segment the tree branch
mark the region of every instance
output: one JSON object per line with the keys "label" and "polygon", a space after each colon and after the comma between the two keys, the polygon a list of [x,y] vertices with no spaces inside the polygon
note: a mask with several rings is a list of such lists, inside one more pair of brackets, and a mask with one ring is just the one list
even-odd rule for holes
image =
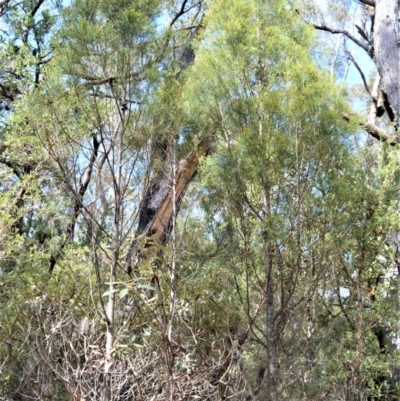
{"label": "tree branch", "polygon": [[336,29],[330,28],[324,25],[319,25],[313,24],[313,25],[315,29],[324,31],[329,32],[333,34],[342,34],[344,35],[351,40],[360,47],[367,52],[370,57],[373,58],[373,52],[374,54],[373,48],[372,46],[368,46],[363,43],[356,38],[347,31],[342,29]]}
{"label": "tree branch", "polygon": [[[116,76],[104,77],[104,78],[86,75],[81,77],[88,82],[82,83],[85,85],[93,85],[91,86],[109,84],[111,87],[116,82],[118,78]],[[144,70],[146,68],[143,68],[143,71],[139,72],[131,72],[127,74],[122,78],[124,79],[133,79],[139,82],[145,79],[146,74]]]}
{"label": "tree branch", "polygon": [[366,90],[370,96],[372,96],[371,92],[368,86],[366,78],[361,68],[354,58],[350,52],[346,50],[345,52],[347,56],[352,62],[355,67],[358,71],[361,77]]}
{"label": "tree branch", "polygon": [[400,144],[400,139],[398,136],[389,134],[384,130],[376,126],[377,125],[366,123],[363,127],[365,131],[373,137],[379,140],[379,141],[386,142],[390,145],[392,146],[396,146]]}
{"label": "tree branch", "polygon": [[[392,135],[387,132],[376,125],[376,119],[378,116],[378,102],[380,82],[380,77],[378,73],[370,93],[372,102],[371,100],[370,109],[367,117],[367,121],[365,124],[361,124],[362,129],[366,131],[370,135],[374,138],[382,142],[386,142],[392,146],[396,146],[400,144],[400,138],[396,135]],[[344,121],[350,121],[351,117],[350,115],[343,115]]]}
{"label": "tree branch", "polygon": [[71,220],[67,227],[66,232],[66,236],[65,240],[61,243],[60,247],[57,253],[52,253],[49,260],[50,264],[49,269],[49,273],[52,273],[57,263],[58,259],[61,255],[63,250],[69,241],[73,241],[75,229],[75,225],[78,218],[80,212],[83,206],[83,198],[88,187],[90,182],[93,170],[94,164],[96,160],[98,155],[98,151],[101,143],[95,135],[93,137],[93,147],[91,155],[88,164],[82,174],[80,178],[78,189],[73,191],[75,199]]}
{"label": "tree branch", "polygon": [[171,22],[170,25],[171,28],[178,19],[181,16],[185,13],[185,7],[187,3],[188,0],[184,0],[182,3],[181,9],[180,10],[175,16]]}
{"label": "tree branch", "polygon": [[44,2],[46,0],[39,0],[34,7],[31,12],[31,15],[33,18],[41,6]]}
{"label": "tree branch", "polygon": [[[33,18],[36,14],[41,6],[44,2],[46,0],[39,0],[33,8],[30,14],[31,17]],[[35,23],[31,24],[33,25],[27,26],[27,27],[22,40],[24,44],[25,43],[29,40],[28,39],[29,32],[35,25]]]}
{"label": "tree branch", "polygon": [[[175,174],[175,196],[172,196],[171,177],[166,173],[167,169],[161,172],[148,187],[143,201],[140,207],[137,233],[143,237],[152,238],[154,242],[161,244],[165,243],[170,232],[174,208],[174,198],[177,203],[175,207],[178,208],[189,184],[196,175],[201,158],[209,153],[213,142],[213,138],[208,138],[201,141],[196,148],[186,157],[179,161]],[[125,270],[129,275],[133,270],[133,258],[137,253],[137,239],[133,239],[128,251],[125,262]],[[168,163],[169,154],[165,162]]]}
{"label": "tree branch", "polygon": [[[385,142],[392,146],[398,146],[400,143],[400,139],[399,137],[395,135],[391,135],[371,122],[367,122],[366,124],[360,124],[362,129],[374,138],[382,142]],[[343,119],[348,122],[351,120],[351,116],[347,115],[343,115]]]}
{"label": "tree branch", "polygon": [[356,24],[355,26],[357,30],[357,31],[360,35],[361,36],[366,40],[366,43],[367,41],[370,46],[371,44],[371,42],[368,36],[364,30],[359,26]]}
{"label": "tree branch", "polygon": [[91,85],[102,85],[107,83],[111,86],[112,86],[114,81],[115,81],[115,77],[109,77],[103,78],[91,77],[87,76],[83,78],[89,82],[87,82],[84,84]]}
{"label": "tree branch", "polygon": [[359,0],[359,2],[365,5],[369,5],[370,6],[375,7],[375,2],[372,0]]}
{"label": "tree branch", "polygon": [[[13,172],[18,178],[22,179],[23,174],[28,172],[32,170],[32,168],[36,167],[33,162],[29,161],[26,157],[24,162],[15,160],[11,158],[7,153],[7,147],[2,140],[0,142],[0,164],[3,164],[10,168]],[[22,156],[21,159],[24,159]]]}
{"label": "tree branch", "polygon": [[180,11],[178,11],[170,23],[169,26],[172,27],[179,18],[183,15],[187,13],[191,10],[197,6],[198,6],[203,3],[203,0],[200,0],[198,3],[194,4],[187,9],[185,11],[185,7],[188,1],[189,0],[184,0],[181,7]]}
{"label": "tree branch", "polygon": [[97,158],[100,142],[94,134],[93,139],[93,147],[89,162],[87,166],[83,172],[81,176],[79,186],[75,194],[75,202],[72,219],[70,223],[67,228],[67,238],[72,241],[74,236],[75,224],[82,206],[82,201],[91,179],[94,164]]}
{"label": "tree branch", "polygon": [[17,96],[17,95],[21,94],[21,92],[16,86],[8,85],[3,85],[0,81],[0,97],[2,97],[11,101],[14,101]]}

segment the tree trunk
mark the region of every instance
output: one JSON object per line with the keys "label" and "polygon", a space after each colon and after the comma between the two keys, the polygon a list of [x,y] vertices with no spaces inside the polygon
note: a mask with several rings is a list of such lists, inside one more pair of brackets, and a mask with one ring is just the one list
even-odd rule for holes
{"label": "tree trunk", "polygon": [[[273,273],[273,247],[271,244],[271,239],[268,232],[264,232],[265,254],[264,252],[265,275],[266,323],[266,328],[265,332],[266,340],[266,350],[267,356],[266,375],[267,397],[267,401],[279,401],[282,399],[277,386],[278,382],[277,377],[278,373],[277,360],[277,341],[276,318],[274,300],[275,302],[275,293]],[[263,195],[264,212],[267,219],[270,215],[270,191],[269,186],[265,180],[264,184]]]}
{"label": "tree trunk", "polygon": [[381,77],[381,88],[386,95],[392,108],[396,114],[396,118],[398,122],[400,111],[400,42],[398,17],[399,13],[399,5],[398,0],[376,0],[374,31],[374,49],[378,70]]}
{"label": "tree trunk", "polygon": [[277,387],[277,360],[276,337],[275,317],[274,298],[274,290],[272,270],[272,263],[271,246],[267,243],[265,254],[266,291],[266,335],[267,357],[267,401],[277,401],[281,400]]}
{"label": "tree trunk", "polygon": [[[166,169],[153,179],[147,190],[140,208],[137,233],[146,237],[152,237],[154,241],[161,244],[165,244],[172,227],[172,221],[174,214],[174,209],[179,210],[180,205],[190,182],[196,175],[201,157],[209,153],[212,142],[211,137],[200,142],[196,149],[185,158],[181,159],[176,167],[175,177],[169,166],[171,164],[169,160],[165,163]],[[133,259],[137,252],[137,242],[135,239],[132,243],[126,259],[125,266],[126,271],[130,274],[134,264]],[[173,179],[175,179],[175,185],[173,185]],[[177,202],[174,204],[174,197]]]}

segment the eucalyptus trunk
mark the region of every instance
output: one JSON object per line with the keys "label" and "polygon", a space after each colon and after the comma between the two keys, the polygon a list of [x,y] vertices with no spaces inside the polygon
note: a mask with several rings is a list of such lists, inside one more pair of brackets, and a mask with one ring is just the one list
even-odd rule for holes
{"label": "eucalyptus trunk", "polygon": [[393,110],[396,114],[397,123],[400,113],[400,47],[399,24],[398,18],[399,12],[399,4],[398,0],[376,0],[374,30],[374,53],[379,73],[381,77],[381,89],[386,95]]}

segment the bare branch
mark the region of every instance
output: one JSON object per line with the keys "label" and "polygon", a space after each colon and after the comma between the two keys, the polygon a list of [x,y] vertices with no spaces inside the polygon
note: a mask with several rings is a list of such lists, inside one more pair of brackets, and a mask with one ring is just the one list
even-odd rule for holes
{"label": "bare branch", "polygon": [[[112,87],[118,77],[114,76],[104,77],[104,78],[86,75],[85,76],[81,77],[87,81],[83,84],[86,85],[101,85],[108,84]],[[140,72],[131,72],[127,74],[122,78],[127,79],[133,79],[139,82],[140,81],[144,80],[146,76],[144,69]]]}
{"label": "bare branch", "polygon": [[[45,0],[39,0],[33,8],[30,14],[32,18],[33,17],[34,17]],[[22,41],[25,43],[26,43],[28,39],[29,32],[33,27],[34,29],[35,24],[28,26],[24,34]]]}
{"label": "bare branch", "polygon": [[369,5],[370,6],[375,7],[375,2],[372,0],[359,0],[359,2],[365,5]]}
{"label": "bare branch", "polygon": [[370,39],[369,38],[365,31],[359,26],[356,24],[355,26],[357,30],[357,31],[360,35],[361,36],[371,45]]}
{"label": "bare branch", "polygon": [[400,139],[398,136],[389,134],[384,130],[380,128],[375,125],[366,123],[364,126],[365,131],[373,137],[379,140],[379,141],[386,142],[390,145],[392,146],[396,146],[400,144]]}
{"label": "bare branch", "polygon": [[35,16],[35,15],[41,6],[44,2],[46,0],[39,0],[32,10],[31,15],[32,17]]}
{"label": "bare branch", "polygon": [[361,77],[365,88],[369,95],[372,96],[370,89],[369,89],[367,81],[365,76],[361,68],[354,58],[352,54],[348,51],[346,49],[346,55],[352,62],[355,67],[358,71]]}
{"label": "bare branch", "polygon": [[108,98],[117,101],[123,105],[124,104],[135,104],[139,105],[143,103],[142,102],[128,99],[119,99],[116,97],[112,95],[108,95],[104,93],[91,93],[88,95],[93,97],[100,98]]}
{"label": "bare branch", "polygon": [[107,83],[111,86],[112,86],[114,81],[115,81],[115,77],[109,77],[103,78],[91,77],[87,76],[83,78],[89,82],[87,82],[84,84],[91,85],[102,85]]}
{"label": "bare branch", "polygon": [[[368,123],[368,122],[365,124],[361,124],[361,128],[370,135],[374,138],[382,142],[385,142],[392,146],[398,146],[400,143],[400,139],[399,137],[395,135],[391,135],[380,127],[376,126],[376,124]],[[343,119],[346,121],[350,121],[351,120],[351,116],[347,115],[343,115]]]}
{"label": "bare branch", "polygon": [[333,34],[342,34],[344,35],[351,40],[360,47],[367,52],[370,57],[373,58],[373,48],[372,46],[368,46],[363,43],[356,38],[347,31],[342,29],[336,29],[330,28],[324,25],[319,25],[313,24],[313,25],[315,29],[329,32]]}
{"label": "bare branch", "polygon": [[191,10],[196,7],[202,4],[203,0],[201,0],[197,3],[194,4],[187,9],[185,11],[185,7],[188,1],[189,0],[184,0],[182,4],[181,8],[176,14],[169,25],[171,28],[175,23],[182,15],[186,14]]}
{"label": "bare branch", "polygon": [[175,16],[171,22],[170,25],[171,28],[178,19],[181,16],[185,13],[185,7],[187,3],[188,0],[184,0],[182,3],[181,9],[180,10]]}
{"label": "bare branch", "polygon": [[[400,144],[400,138],[396,135],[392,135],[383,129],[376,125],[376,120],[378,112],[378,102],[380,83],[380,78],[379,73],[376,78],[370,94],[372,99],[369,112],[367,117],[367,121],[365,124],[361,124],[362,129],[366,131],[368,134],[382,142],[386,142],[392,146],[396,146]],[[350,121],[351,117],[350,115],[344,115],[343,117],[345,121]]]}
{"label": "bare branch", "polygon": [[75,203],[73,213],[72,220],[68,226],[67,231],[67,239],[73,240],[75,228],[75,224],[82,206],[82,201],[91,179],[94,164],[97,157],[98,151],[100,145],[100,141],[93,135],[93,147],[89,162],[81,176],[79,185],[78,189],[75,194]]}
{"label": "bare branch", "polygon": [[240,335],[238,343],[239,347],[243,346],[247,339],[258,316],[264,305],[265,305],[266,299],[264,295],[262,295],[256,310],[253,316],[249,316],[248,315],[249,319],[248,325],[245,331]]}

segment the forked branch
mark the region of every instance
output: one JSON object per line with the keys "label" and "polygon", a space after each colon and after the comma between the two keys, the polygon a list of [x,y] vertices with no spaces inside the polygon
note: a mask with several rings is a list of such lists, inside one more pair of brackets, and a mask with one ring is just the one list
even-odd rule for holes
{"label": "forked branch", "polygon": [[371,58],[373,58],[373,47],[362,42],[352,35],[346,30],[342,29],[335,29],[322,25],[313,24],[314,28],[318,30],[329,32],[333,34],[342,34],[348,38],[356,44],[361,48],[366,51]]}

